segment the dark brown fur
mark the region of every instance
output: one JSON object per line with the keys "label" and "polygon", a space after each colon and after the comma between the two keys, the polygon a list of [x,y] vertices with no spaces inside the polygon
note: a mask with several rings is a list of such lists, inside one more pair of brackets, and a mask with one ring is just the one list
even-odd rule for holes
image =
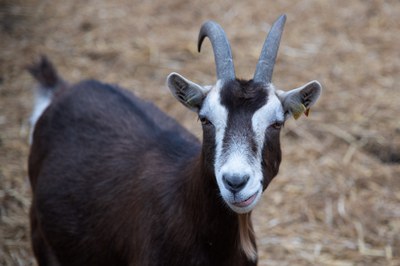
{"label": "dark brown fur", "polygon": [[[40,265],[234,265],[257,265],[246,257],[240,245],[239,221],[238,216],[227,208],[220,197],[211,165],[210,144],[203,149],[195,137],[153,105],[142,101],[128,92],[117,87],[91,80],[82,82],[64,89],[55,98],[36,124],[29,160],[29,175],[33,192],[31,212],[32,242],[35,255]],[[246,221],[245,226],[252,227]],[[255,237],[251,233],[252,243]]]}

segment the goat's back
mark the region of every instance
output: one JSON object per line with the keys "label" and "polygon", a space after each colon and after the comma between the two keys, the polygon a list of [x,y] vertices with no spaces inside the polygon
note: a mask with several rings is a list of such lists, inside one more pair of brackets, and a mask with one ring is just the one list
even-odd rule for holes
{"label": "goat's back", "polygon": [[[177,165],[198,154],[200,149],[198,141],[177,123],[151,104],[143,101],[128,92],[113,86],[94,81],[85,81],[61,91],[38,121],[35,128],[29,163],[29,174],[34,194],[31,213],[33,237],[33,241],[44,241],[52,247],[58,258],[69,265],[111,265],[126,264],[133,256],[139,261],[142,254],[134,254],[134,250],[142,250],[152,239],[147,235],[152,227],[152,221],[162,222],[163,213],[162,200],[169,195],[159,195],[160,190],[164,193],[172,180],[168,180],[167,176],[176,176]],[[157,214],[152,209],[160,210],[159,218],[153,216]]]}

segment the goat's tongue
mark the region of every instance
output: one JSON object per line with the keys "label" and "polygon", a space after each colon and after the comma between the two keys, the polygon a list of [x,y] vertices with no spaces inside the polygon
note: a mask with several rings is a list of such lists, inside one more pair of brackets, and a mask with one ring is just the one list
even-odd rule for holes
{"label": "goat's tongue", "polygon": [[256,194],[253,195],[247,199],[241,202],[238,202],[234,203],[235,206],[240,207],[246,207],[252,203],[256,197]]}

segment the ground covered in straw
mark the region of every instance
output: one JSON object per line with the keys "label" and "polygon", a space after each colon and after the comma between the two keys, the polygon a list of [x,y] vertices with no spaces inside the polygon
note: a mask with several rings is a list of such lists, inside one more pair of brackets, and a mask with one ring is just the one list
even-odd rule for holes
{"label": "ground covered in straw", "polygon": [[282,135],[283,161],[279,175],[271,184],[253,215],[260,256],[258,265],[400,265],[400,91],[398,87],[400,83],[400,4],[397,0],[313,1],[217,1],[213,0],[197,1],[173,0],[169,1],[103,0],[78,1],[2,0],[0,4],[0,265],[34,265],[29,240],[28,213],[31,195],[27,179],[28,133],[27,121],[32,105],[32,79],[23,68],[40,54],[46,54],[52,59],[66,79],[74,82],[90,77],[122,85],[144,98],[153,101],[199,136],[199,126],[195,116],[174,100],[165,87],[165,78],[171,71],[177,71],[199,83],[210,84],[215,81],[213,57],[209,43],[205,42],[203,53],[197,54],[196,47],[198,30],[203,20],[213,19],[223,25],[231,42],[238,76],[251,79],[261,47],[270,24],[280,13],[286,13],[288,17],[273,81],[281,89],[291,89],[313,79],[319,80],[324,88],[322,97],[308,119],[287,122]]}

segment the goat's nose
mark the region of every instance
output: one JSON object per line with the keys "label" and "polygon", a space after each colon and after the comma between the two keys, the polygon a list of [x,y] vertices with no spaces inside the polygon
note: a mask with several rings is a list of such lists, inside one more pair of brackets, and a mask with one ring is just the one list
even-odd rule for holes
{"label": "goat's nose", "polygon": [[233,193],[235,193],[239,191],[244,188],[248,181],[250,177],[249,175],[239,175],[235,174],[231,175],[227,174],[224,174],[222,178],[224,183],[225,187]]}

